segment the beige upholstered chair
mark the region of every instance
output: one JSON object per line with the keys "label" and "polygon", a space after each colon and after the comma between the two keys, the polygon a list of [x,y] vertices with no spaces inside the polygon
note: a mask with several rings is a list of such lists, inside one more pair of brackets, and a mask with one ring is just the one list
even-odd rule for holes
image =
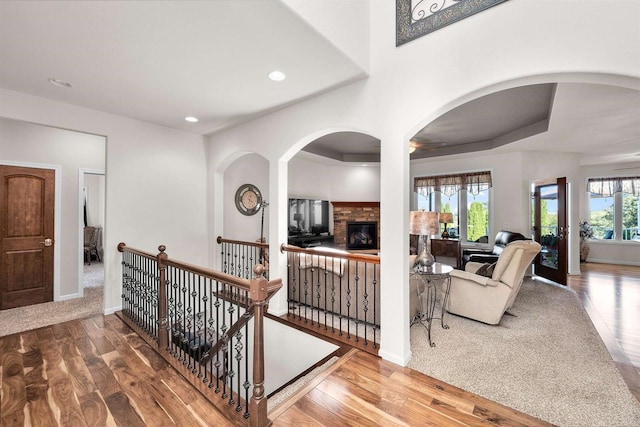
{"label": "beige upholstered chair", "polygon": [[480,321],[489,324],[498,324],[506,310],[511,308],[520,289],[526,270],[540,251],[541,247],[537,242],[528,240],[510,242],[502,252],[496,264],[491,277],[475,274],[483,264],[471,262],[467,263],[465,271],[455,270],[451,273],[451,285],[448,303],[446,308],[448,312]]}

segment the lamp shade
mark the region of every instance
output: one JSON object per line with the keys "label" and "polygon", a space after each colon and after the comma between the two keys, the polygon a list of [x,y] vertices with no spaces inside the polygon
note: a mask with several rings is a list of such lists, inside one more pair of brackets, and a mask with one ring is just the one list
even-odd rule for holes
{"label": "lamp shade", "polygon": [[441,212],[439,216],[439,222],[442,223],[449,224],[453,222],[453,214],[450,212]]}
{"label": "lamp shade", "polygon": [[417,235],[433,235],[439,233],[438,213],[430,211],[411,211],[410,214],[409,224],[410,234]]}

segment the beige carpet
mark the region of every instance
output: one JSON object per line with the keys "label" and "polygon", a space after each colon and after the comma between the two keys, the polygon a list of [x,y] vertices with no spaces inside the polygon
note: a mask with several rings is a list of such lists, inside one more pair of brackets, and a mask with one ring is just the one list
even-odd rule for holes
{"label": "beige carpet", "polygon": [[85,264],[83,274],[83,287],[94,287],[103,286],[104,282],[104,264],[101,262],[97,262],[93,261],[90,265]]}
{"label": "beige carpet", "polygon": [[63,301],[46,303],[0,311],[0,336],[9,335],[67,321],[103,313],[103,293],[104,271],[102,263],[94,263],[90,266],[85,266],[84,281],[84,297]]}
{"label": "beige carpet", "polygon": [[499,325],[491,326],[460,317],[447,314],[445,318],[451,329],[445,330],[434,322],[432,337],[437,346],[433,348],[428,346],[426,330],[418,325],[411,328],[411,343],[412,357],[408,367],[557,425],[564,426],[640,426],[640,406],[631,394],[599,336],[574,292],[562,287],[529,280],[524,283],[511,312],[516,316],[505,315]]}

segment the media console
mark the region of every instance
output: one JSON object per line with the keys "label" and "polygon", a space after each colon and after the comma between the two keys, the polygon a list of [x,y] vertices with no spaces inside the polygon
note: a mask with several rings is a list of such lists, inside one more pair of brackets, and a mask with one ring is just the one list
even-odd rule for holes
{"label": "media console", "polygon": [[319,246],[327,246],[332,247],[334,243],[334,236],[329,234],[322,234],[318,235],[310,234],[302,234],[298,235],[293,235],[288,237],[288,244],[304,248]]}

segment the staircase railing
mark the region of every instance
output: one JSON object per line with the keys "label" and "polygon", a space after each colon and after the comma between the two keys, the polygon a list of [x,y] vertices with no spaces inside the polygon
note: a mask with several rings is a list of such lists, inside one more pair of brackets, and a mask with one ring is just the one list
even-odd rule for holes
{"label": "staircase railing", "polygon": [[343,251],[303,248],[282,244],[281,252],[287,252],[288,275],[287,279],[288,319],[299,325],[377,355],[379,347],[380,321],[380,284],[379,277],[380,260],[379,256],[347,253]]}
{"label": "staircase railing", "polygon": [[[170,259],[165,252],[165,246],[159,246],[157,255],[129,247],[120,242],[118,249],[122,254],[122,311],[117,314],[186,378],[228,418],[240,424],[254,427],[271,425],[267,415],[267,400],[264,394],[264,316],[268,300],[283,286],[280,279],[268,281],[264,276],[264,268],[259,263],[252,268],[253,277],[248,279]],[[251,319],[253,324],[253,337],[250,331]],[[248,354],[251,347],[254,354]]]}
{"label": "staircase railing", "polygon": [[247,279],[251,277],[253,266],[258,263],[264,266],[264,276],[268,279],[269,266],[268,244],[263,242],[250,242],[225,239],[218,235],[217,241],[221,249],[221,266],[222,272]]}

